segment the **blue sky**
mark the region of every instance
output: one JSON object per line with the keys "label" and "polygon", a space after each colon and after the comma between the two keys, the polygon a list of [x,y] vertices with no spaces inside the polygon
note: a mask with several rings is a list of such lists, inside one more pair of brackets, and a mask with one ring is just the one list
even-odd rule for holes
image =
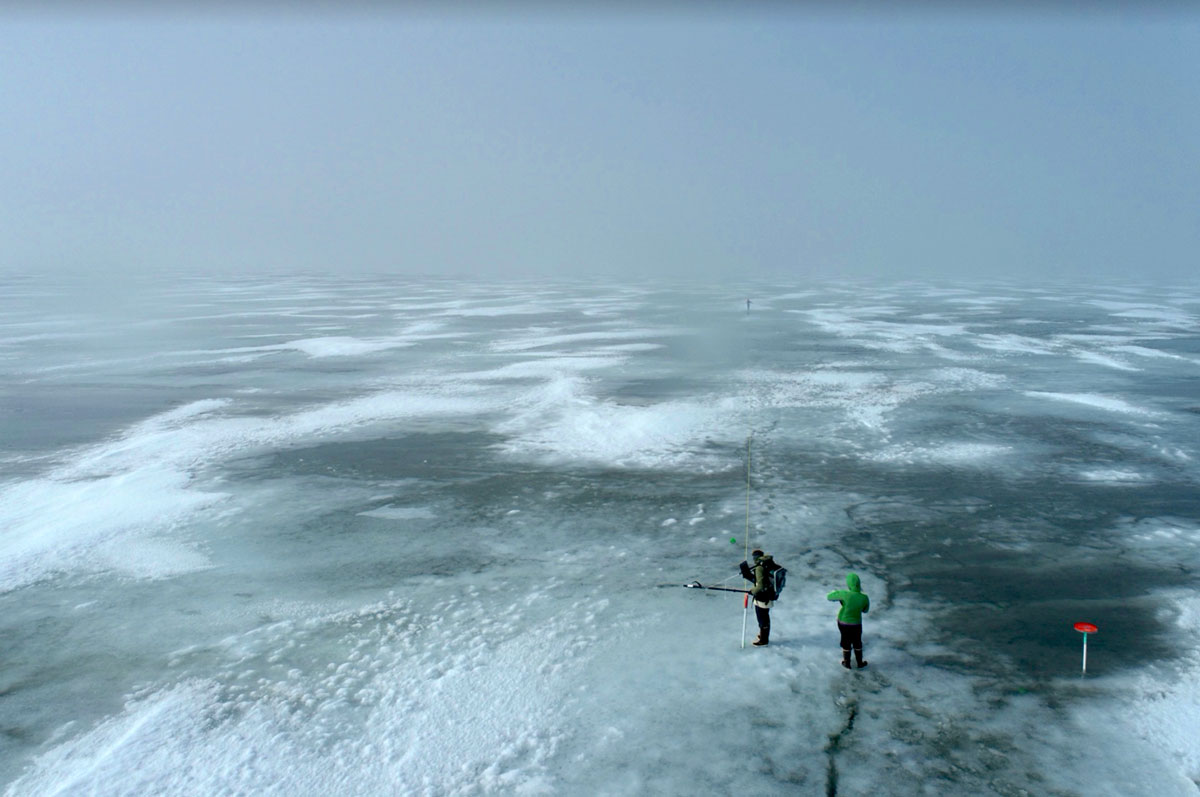
{"label": "blue sky", "polygon": [[132,7],[96,13],[0,16],[0,271],[86,273],[279,271],[507,276],[819,277],[1082,279],[1127,277],[1191,278],[1200,243],[1200,14],[1166,5],[1151,13],[954,12],[936,5],[907,15],[766,4],[743,11],[682,9],[556,13],[538,5],[439,14],[360,7],[355,13],[271,11],[156,14]]}

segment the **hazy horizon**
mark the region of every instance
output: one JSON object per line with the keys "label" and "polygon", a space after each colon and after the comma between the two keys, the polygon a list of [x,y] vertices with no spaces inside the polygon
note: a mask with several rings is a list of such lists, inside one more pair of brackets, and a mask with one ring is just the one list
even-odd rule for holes
{"label": "hazy horizon", "polygon": [[98,12],[0,15],[0,272],[119,277],[143,273],[457,276],[484,279],[555,277],[750,279],[1189,279],[1200,242],[1200,113],[1195,80],[1200,64],[1200,14],[1167,5],[1146,13],[955,12],[933,6],[911,15],[758,5],[745,12],[721,9],[554,13],[538,6],[503,5],[496,11],[359,8],[352,12],[141,11],[135,6]]}

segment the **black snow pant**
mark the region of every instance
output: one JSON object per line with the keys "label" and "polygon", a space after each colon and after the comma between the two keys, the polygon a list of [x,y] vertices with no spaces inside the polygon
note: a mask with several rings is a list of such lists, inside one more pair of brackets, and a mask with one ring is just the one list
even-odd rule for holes
{"label": "black snow pant", "polygon": [[862,641],[862,624],[848,624],[840,622],[837,623],[841,638],[841,646],[848,656],[850,650],[853,648],[861,659],[863,646]]}
{"label": "black snow pant", "polygon": [[756,618],[760,630],[764,635],[769,634],[770,628],[770,609],[755,605]]}

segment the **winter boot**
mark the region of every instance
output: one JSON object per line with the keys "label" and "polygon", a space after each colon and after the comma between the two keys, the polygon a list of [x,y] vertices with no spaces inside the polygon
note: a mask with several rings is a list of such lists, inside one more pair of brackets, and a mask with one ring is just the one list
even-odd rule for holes
{"label": "winter boot", "polygon": [[851,664],[850,657],[851,653],[849,649],[843,649],[843,657],[841,663],[842,666],[847,669],[851,669]]}
{"label": "winter boot", "polygon": [[856,661],[858,669],[866,668],[868,666],[868,662],[863,657],[863,648],[856,648],[854,652],[855,652]]}
{"label": "winter boot", "polygon": [[765,629],[760,628],[758,637],[751,643],[755,646],[767,646],[769,642],[769,628]]}

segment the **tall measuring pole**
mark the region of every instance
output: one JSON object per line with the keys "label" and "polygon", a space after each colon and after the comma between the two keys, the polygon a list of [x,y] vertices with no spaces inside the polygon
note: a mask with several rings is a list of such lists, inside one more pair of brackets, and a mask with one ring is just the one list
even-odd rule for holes
{"label": "tall measuring pole", "polygon": [[[750,492],[751,446],[753,434],[752,431],[747,441],[746,470],[746,521],[744,539],[745,546],[744,561],[749,561],[749,533],[750,511]],[[744,608],[741,641],[741,648],[745,648],[745,637],[748,613],[749,593],[744,600]]]}

